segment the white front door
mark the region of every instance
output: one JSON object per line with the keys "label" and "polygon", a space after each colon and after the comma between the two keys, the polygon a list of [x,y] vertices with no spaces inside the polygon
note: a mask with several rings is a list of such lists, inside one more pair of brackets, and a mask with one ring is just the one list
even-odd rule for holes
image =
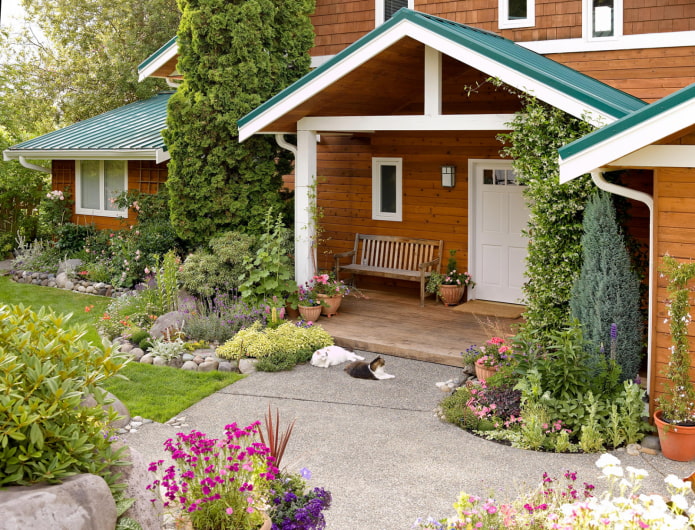
{"label": "white front door", "polygon": [[477,285],[469,294],[478,299],[510,303],[522,303],[522,286],[524,282],[525,260],[527,253],[527,240],[521,233],[527,226],[529,214],[522,195],[523,186],[519,186],[510,161],[477,160],[471,161],[469,170],[470,188],[470,262],[473,266],[472,276]]}

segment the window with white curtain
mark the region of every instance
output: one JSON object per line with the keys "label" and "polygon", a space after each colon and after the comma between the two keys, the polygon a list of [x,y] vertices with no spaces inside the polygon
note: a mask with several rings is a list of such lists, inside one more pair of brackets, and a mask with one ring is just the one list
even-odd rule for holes
{"label": "window with white curtain", "polygon": [[120,209],[113,202],[115,198],[127,189],[127,160],[77,160],[76,165],[76,214],[82,214],[113,217],[127,216],[127,209]]}
{"label": "window with white curtain", "polygon": [[617,38],[622,36],[623,8],[623,0],[584,0],[583,5],[583,32],[585,40],[592,40],[610,38]]}

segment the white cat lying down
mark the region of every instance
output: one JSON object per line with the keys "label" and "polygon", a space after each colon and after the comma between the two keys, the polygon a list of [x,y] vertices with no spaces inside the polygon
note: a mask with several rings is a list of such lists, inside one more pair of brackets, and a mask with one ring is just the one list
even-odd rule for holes
{"label": "white cat lying down", "polygon": [[311,363],[314,366],[327,368],[327,367],[341,364],[348,361],[364,360],[364,357],[359,356],[352,352],[338,346],[329,346],[316,351],[312,356]]}

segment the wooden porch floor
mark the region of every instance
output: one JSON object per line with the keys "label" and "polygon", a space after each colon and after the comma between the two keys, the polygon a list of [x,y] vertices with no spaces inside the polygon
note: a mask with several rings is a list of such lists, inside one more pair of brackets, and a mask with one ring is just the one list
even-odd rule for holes
{"label": "wooden porch floor", "polygon": [[479,345],[497,333],[509,333],[515,324],[521,322],[520,318],[514,319],[484,316],[460,312],[435,301],[434,296],[426,298],[424,307],[419,307],[419,295],[417,291],[403,290],[396,291],[376,290],[361,290],[366,298],[345,297],[336,316],[329,318],[322,316],[318,322],[325,330],[333,336],[337,345],[354,350],[361,350],[453,366],[462,366],[460,353],[473,344]]}

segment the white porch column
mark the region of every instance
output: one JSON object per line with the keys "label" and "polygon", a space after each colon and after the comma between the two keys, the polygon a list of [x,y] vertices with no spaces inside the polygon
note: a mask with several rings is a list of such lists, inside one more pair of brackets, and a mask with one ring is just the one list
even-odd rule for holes
{"label": "white porch column", "polygon": [[429,46],[425,46],[424,65],[424,114],[427,116],[440,116],[442,111],[442,54],[437,50]]}
{"label": "white porch column", "polygon": [[316,131],[301,130],[297,131],[297,154],[295,160],[295,277],[297,284],[302,284],[311,279],[315,273],[316,253],[312,246],[312,242],[316,235],[315,219],[312,214],[316,206],[316,197],[310,197],[310,188],[316,183],[317,163],[317,150]]}

